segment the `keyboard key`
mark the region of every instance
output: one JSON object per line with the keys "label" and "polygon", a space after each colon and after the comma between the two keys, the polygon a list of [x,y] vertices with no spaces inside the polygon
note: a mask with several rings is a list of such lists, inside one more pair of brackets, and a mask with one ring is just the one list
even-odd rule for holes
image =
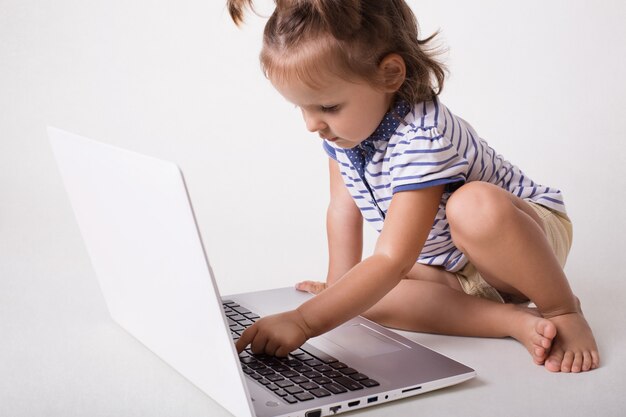
{"label": "keyboard key", "polygon": [[248,327],[255,323],[254,322],[248,319],[245,319],[238,322],[241,326]]}
{"label": "keyboard key", "polygon": [[366,380],[370,378],[366,375],[361,373],[357,373],[355,374],[349,375],[351,378],[357,381]]}
{"label": "keyboard key", "polygon": [[372,379],[368,379],[366,380],[360,381],[361,384],[367,387],[373,387],[381,385],[376,381]]}
{"label": "keyboard key", "polygon": [[272,368],[273,370],[280,373],[285,372],[290,370],[290,368],[286,366],[282,365],[278,364],[280,365],[274,366]]}
{"label": "keyboard key", "polygon": [[244,316],[237,314],[229,317],[230,320],[235,320],[233,321],[239,322],[241,320],[248,320]]}
{"label": "keyboard key", "polygon": [[332,382],[329,378],[323,377],[316,377],[318,378],[314,378],[313,381],[318,384],[321,385],[327,384]]}
{"label": "keyboard key", "polygon": [[292,382],[296,383],[297,384],[302,384],[308,382],[309,382],[308,378],[298,375],[298,376],[290,378]]}
{"label": "keyboard key", "polygon": [[259,370],[256,372],[264,376],[275,375],[275,373],[272,369],[268,368],[263,369]]}
{"label": "keyboard key", "polygon": [[307,365],[311,367],[316,367],[324,365],[324,363],[316,359],[314,359],[306,362]]}
{"label": "keyboard key", "polygon": [[357,382],[345,376],[341,376],[334,379],[335,382],[338,383],[352,391],[359,390],[363,388],[364,387]]}
{"label": "keyboard key", "polygon": [[306,382],[299,385],[304,389],[308,391],[318,388],[319,388],[317,384],[310,382]]}
{"label": "keyboard key", "polygon": [[319,398],[325,397],[331,395],[331,393],[326,390],[322,388],[318,388],[310,391],[309,392],[315,396]]}
{"label": "keyboard key", "polygon": [[272,359],[265,362],[266,366],[270,367],[273,369],[278,366],[283,366],[281,362],[280,362],[274,358],[272,358]]}
{"label": "keyboard key", "polygon": [[326,384],[322,387],[334,394],[338,394],[347,392],[347,389],[340,385],[335,383],[329,383],[331,384]]}
{"label": "keyboard key", "polygon": [[288,395],[288,393],[282,389],[281,389],[274,391],[275,394],[279,396],[283,397]]}
{"label": "keyboard key", "polygon": [[336,362],[329,365],[334,369],[338,369],[347,368],[347,365],[345,363],[341,362]]}
{"label": "keyboard key", "polygon": [[267,388],[273,391],[278,391],[280,389],[277,385],[273,384],[269,384],[268,386],[267,384]]}
{"label": "keyboard key", "polygon": [[287,378],[292,378],[300,375],[297,372],[290,370],[287,371],[285,371],[281,372],[282,375]]}
{"label": "keyboard key", "polygon": [[288,386],[290,387],[285,387],[284,390],[290,394],[295,394],[300,393],[304,391],[301,387],[297,386]]}
{"label": "keyboard key", "polygon": [[312,369],[307,366],[301,365],[303,366],[297,366],[293,368],[296,371],[303,374],[307,372],[312,371],[310,370]]}
{"label": "keyboard key", "polygon": [[280,381],[286,379],[282,376],[277,374],[272,375],[266,376],[266,380],[267,379],[273,382]]}
{"label": "keyboard key", "polygon": [[303,392],[303,393],[296,394],[294,395],[297,399],[301,401],[305,401],[310,400],[314,398],[314,396],[307,392]]}
{"label": "keyboard key", "polygon": [[288,380],[281,380],[275,382],[277,386],[279,386],[280,388],[284,388],[295,385],[292,382]]}
{"label": "keyboard key", "polygon": [[317,367],[314,369],[318,372],[324,373],[332,370],[334,369],[327,365],[324,365]]}
{"label": "keyboard key", "polygon": [[263,385],[267,385],[266,386],[272,383],[266,379],[261,379],[257,381]]}
{"label": "keyboard key", "polygon": [[343,376],[344,375],[337,371],[332,370],[334,371],[324,373],[324,377],[325,376],[332,379]]}
{"label": "keyboard key", "polygon": [[340,369],[340,372],[345,375],[350,375],[355,374],[358,372],[354,369],[349,367],[345,368]]}
{"label": "keyboard key", "polygon": [[264,354],[256,354],[258,355],[254,355],[257,360],[264,363],[274,360],[274,358],[275,357]]}
{"label": "keyboard key", "polygon": [[301,349],[297,349],[289,354],[293,355],[291,356],[298,357],[305,354],[307,352],[305,352]]}
{"label": "keyboard key", "polygon": [[251,311],[243,307],[239,306],[234,306],[236,307],[231,307],[232,309],[233,310],[243,315],[247,313],[251,313]]}
{"label": "keyboard key", "polygon": [[283,398],[285,401],[291,404],[297,403],[297,399],[294,397],[290,395],[288,395]]}
{"label": "keyboard key", "polygon": [[303,375],[310,379],[321,377],[321,374],[317,372],[313,371],[309,371],[311,372],[305,372]]}

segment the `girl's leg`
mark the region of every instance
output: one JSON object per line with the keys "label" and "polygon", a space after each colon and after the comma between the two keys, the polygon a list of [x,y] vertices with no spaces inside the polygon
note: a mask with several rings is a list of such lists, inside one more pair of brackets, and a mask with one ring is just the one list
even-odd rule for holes
{"label": "girl's leg", "polygon": [[556,328],[550,321],[542,318],[532,310],[510,304],[504,304],[468,295],[462,292],[455,276],[438,268],[416,264],[411,273],[380,301],[363,315],[368,318],[383,325],[405,330],[463,336],[486,337],[514,337],[526,347],[536,363],[540,364],[556,333]]}
{"label": "girl's leg", "polygon": [[526,297],[535,303],[542,316],[551,320],[557,330],[557,335],[545,362],[546,368],[552,371],[577,372],[594,368],[600,364],[597,348],[592,332],[583,316],[577,299],[570,288],[568,281],[546,238],[541,221],[528,203],[498,187],[487,183],[473,182],[462,187],[453,194],[447,204],[447,214],[453,239],[457,247],[467,255],[486,281],[500,291]]}

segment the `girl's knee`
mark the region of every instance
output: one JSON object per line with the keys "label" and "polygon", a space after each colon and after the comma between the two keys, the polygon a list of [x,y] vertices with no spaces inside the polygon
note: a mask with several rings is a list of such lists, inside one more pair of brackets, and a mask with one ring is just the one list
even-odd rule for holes
{"label": "girl's knee", "polygon": [[446,213],[453,239],[459,248],[463,245],[462,240],[469,238],[477,239],[490,237],[495,233],[501,233],[506,220],[515,208],[510,199],[507,192],[492,184],[481,182],[472,182],[464,185],[454,192],[446,204]]}

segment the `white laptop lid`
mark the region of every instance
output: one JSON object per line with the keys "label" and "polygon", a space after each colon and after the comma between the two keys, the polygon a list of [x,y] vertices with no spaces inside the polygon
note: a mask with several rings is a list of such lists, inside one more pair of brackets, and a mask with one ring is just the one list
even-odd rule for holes
{"label": "white laptop lid", "polygon": [[165,361],[236,416],[253,416],[253,410],[224,315],[217,288],[198,233],[181,172],[175,164],[138,154],[94,141],[49,126],[48,133],[61,174],[110,313],[114,320]]}

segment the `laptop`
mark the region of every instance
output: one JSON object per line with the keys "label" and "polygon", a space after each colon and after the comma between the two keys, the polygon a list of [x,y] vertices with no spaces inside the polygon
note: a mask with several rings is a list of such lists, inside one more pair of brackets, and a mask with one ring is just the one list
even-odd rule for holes
{"label": "laptop", "polygon": [[285,358],[254,355],[248,349],[238,355],[233,344],[244,329],[260,317],[294,308],[312,296],[289,287],[221,297],[205,251],[182,173],[177,165],[89,139],[49,126],[48,135],[74,213],[111,317],[124,329],[236,417],[297,416],[316,417],[341,413],[388,402],[460,383],[476,376],[473,369],[425,347],[360,316],[323,335],[314,338]]}

